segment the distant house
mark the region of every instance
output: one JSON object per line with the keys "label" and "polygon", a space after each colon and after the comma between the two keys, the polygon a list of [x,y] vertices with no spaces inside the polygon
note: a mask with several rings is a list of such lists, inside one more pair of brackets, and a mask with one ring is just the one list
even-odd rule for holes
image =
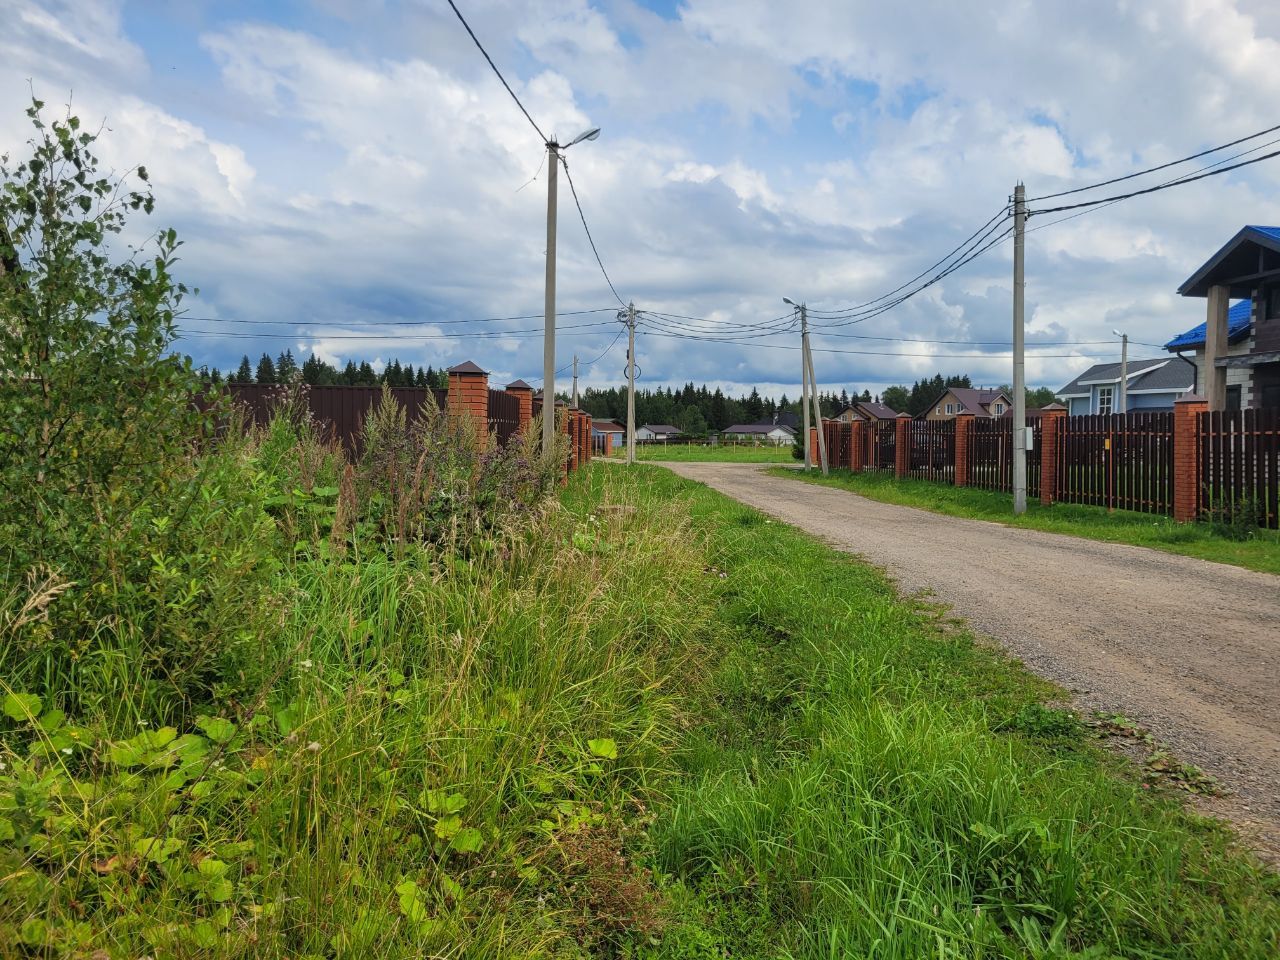
{"label": "distant house", "polygon": [[625,427],[613,420],[609,419],[604,419],[598,420],[593,418],[591,426],[593,438],[597,438],[602,437],[607,434],[611,434],[616,444],[625,433]]}
{"label": "distant house", "polygon": [[682,432],[674,426],[665,424],[645,424],[636,428],[635,436],[638,442],[655,441],[664,441],[677,438],[682,436]]}
{"label": "distant house", "polygon": [[727,428],[721,432],[722,439],[732,442],[746,442],[769,443],[776,445],[790,444],[797,432],[788,426],[770,423],[761,424],[735,425]]}
{"label": "distant house", "polygon": [[1250,408],[1280,408],[1280,226],[1245,226],[1177,289],[1182,296],[1206,299],[1206,322],[1170,340],[1164,348],[1181,356],[1183,351],[1195,351],[1195,391],[1206,396],[1211,410]]}
{"label": "distant house", "polygon": [[898,413],[884,404],[868,401],[855,401],[844,407],[834,418],[843,422],[851,422],[858,419],[874,422],[881,420],[891,420],[897,417]]}
{"label": "distant house", "polygon": [[[1188,364],[1173,359],[1136,360],[1128,363],[1126,399],[1128,411],[1172,411],[1175,399],[1193,390],[1193,372]],[[1067,406],[1069,415],[1121,413],[1119,398],[1120,362],[1111,362],[1093,365],[1055,393],[1056,397]]]}
{"label": "distant house", "polygon": [[1000,389],[951,387],[946,390],[930,407],[920,419],[933,420],[942,420],[951,419],[963,413],[972,414],[978,417],[995,418],[1002,417],[1012,404],[1008,396]]}

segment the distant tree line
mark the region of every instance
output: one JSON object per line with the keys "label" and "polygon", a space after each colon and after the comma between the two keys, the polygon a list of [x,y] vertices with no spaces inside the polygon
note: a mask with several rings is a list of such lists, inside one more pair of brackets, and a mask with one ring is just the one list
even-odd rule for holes
{"label": "distant tree line", "polygon": [[437,370],[430,366],[416,368],[411,364],[402,364],[396,359],[384,366],[381,373],[376,372],[368,361],[357,363],[350,360],[340,369],[312,355],[299,366],[290,349],[286,349],[273,360],[269,354],[263,353],[254,367],[247,355],[243,356],[238,368],[224,377],[217,369],[207,370],[207,376],[215,384],[223,381],[264,384],[281,384],[299,382],[314,386],[337,385],[358,385],[446,389],[449,382],[446,370]]}

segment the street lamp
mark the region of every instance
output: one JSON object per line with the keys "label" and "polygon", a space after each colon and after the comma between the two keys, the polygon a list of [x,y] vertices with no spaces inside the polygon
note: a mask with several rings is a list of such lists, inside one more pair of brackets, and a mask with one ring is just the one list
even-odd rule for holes
{"label": "street lamp", "polygon": [[1127,413],[1127,349],[1128,339],[1127,335],[1113,328],[1113,334],[1121,338],[1121,364],[1118,397],[1118,413]]}
{"label": "street lamp", "polygon": [[555,392],[554,388],[555,366],[555,296],[557,192],[560,151],[584,141],[597,139],[601,131],[597,126],[584,131],[562,146],[553,139],[546,142],[549,164],[545,293],[544,314],[544,355],[542,444],[545,456],[550,456],[554,445],[555,429]]}

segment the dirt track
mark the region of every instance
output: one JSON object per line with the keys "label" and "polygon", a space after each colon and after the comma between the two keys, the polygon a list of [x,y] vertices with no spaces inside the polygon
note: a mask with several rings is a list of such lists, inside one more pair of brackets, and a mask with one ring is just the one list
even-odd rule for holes
{"label": "dirt track", "polygon": [[849,492],[767,475],[761,465],[675,462],[666,466],[887,569],[907,594],[929,590],[982,633],[996,640],[1036,672],[1069,688],[1082,708],[1121,713],[1144,724],[1183,760],[1196,764],[1216,777],[1234,795],[1204,802],[1209,811],[1231,818],[1270,860],[1280,858],[1280,577],[1156,551],[943,516],[870,500]]}

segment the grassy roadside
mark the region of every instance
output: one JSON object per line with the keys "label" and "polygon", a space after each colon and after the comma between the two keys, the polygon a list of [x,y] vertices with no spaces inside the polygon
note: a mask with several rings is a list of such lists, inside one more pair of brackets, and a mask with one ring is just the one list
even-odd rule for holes
{"label": "grassy roadside", "polygon": [[856,473],[846,470],[834,470],[826,479],[816,472],[804,476],[800,471],[772,470],[775,475],[852,491],[872,499],[958,517],[977,519],[1107,542],[1126,543],[1280,575],[1280,532],[1262,530],[1250,541],[1233,541],[1217,535],[1205,524],[1178,524],[1170,518],[1126,511],[1109,512],[1099,507],[1059,503],[1044,507],[1036,501],[1029,502],[1027,513],[1020,517],[1011,516],[1009,495],[973,488],[959,488],[912,478],[900,480],[881,473]]}
{"label": "grassy roadside", "polygon": [[633,955],[651,957],[1274,957],[1280,930],[1280,881],[1234,851],[1224,830],[1185,812],[1175,796],[1100,749],[1080,719],[1043,704],[1055,691],[996,652],[941,627],[925,612],[900,599],[879,573],[710,490],[661,471],[594,470],[573,493],[581,511],[607,491],[644,511],[672,515],[683,504],[705,549],[705,576],[697,609],[712,614],[705,654],[709,679],[691,687],[691,721],[678,757],[680,773],[634,854],[650,861],[671,913],[662,939],[637,946]]}
{"label": "grassy roadside", "polygon": [[[637,459],[641,461],[706,462],[793,463],[790,444],[779,447],[724,444],[715,446],[689,445],[656,445],[637,445]],[[615,450],[614,457],[625,458],[625,451]]]}

